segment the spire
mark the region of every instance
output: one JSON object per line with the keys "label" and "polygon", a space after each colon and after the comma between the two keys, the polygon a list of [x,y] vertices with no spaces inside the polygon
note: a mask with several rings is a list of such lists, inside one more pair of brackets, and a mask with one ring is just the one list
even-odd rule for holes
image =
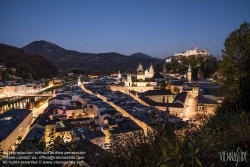
{"label": "spire", "polygon": [[152,71],[153,67],[152,62],[151,63],[150,68]]}
{"label": "spire", "polygon": [[191,67],[189,63],[188,73],[189,72],[191,72]]}
{"label": "spire", "polygon": [[79,75],[77,82],[78,82],[78,86],[81,86],[81,80]]}
{"label": "spire", "polygon": [[139,65],[137,69],[137,72],[142,70],[142,66],[140,62]]}

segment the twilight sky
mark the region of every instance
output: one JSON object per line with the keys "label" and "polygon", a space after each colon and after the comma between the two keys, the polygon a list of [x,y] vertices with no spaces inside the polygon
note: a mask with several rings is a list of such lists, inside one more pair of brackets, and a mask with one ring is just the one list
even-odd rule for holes
{"label": "twilight sky", "polygon": [[237,28],[245,21],[250,22],[250,0],[206,0],[202,1],[196,0],[126,0],[67,0],[0,0],[0,43],[18,47],[22,47],[36,40],[44,40],[49,41],[69,50],[76,50],[82,52],[98,53],[109,52],[116,52],[127,55],[134,53],[141,52],[154,57],[164,58],[172,55],[176,52],[186,51],[195,47],[202,49],[207,48],[213,56],[221,55],[221,49],[223,49],[223,43],[230,33]]}

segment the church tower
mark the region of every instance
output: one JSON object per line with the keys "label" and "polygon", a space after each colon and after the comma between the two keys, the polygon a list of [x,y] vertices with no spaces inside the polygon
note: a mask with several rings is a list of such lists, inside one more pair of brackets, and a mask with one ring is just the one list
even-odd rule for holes
{"label": "church tower", "polygon": [[139,63],[139,65],[137,69],[137,73],[139,71],[143,71],[142,63]]}
{"label": "church tower", "polygon": [[78,78],[78,86],[82,86],[81,85],[80,75]]}
{"label": "church tower", "polygon": [[118,79],[122,78],[121,77],[121,74],[119,70],[118,75]]}
{"label": "church tower", "polygon": [[151,63],[149,71],[150,75],[150,77],[151,79],[154,75],[154,71],[152,63]]}
{"label": "church tower", "polygon": [[127,79],[126,86],[131,87],[132,85],[132,78],[131,74],[127,74]]}
{"label": "church tower", "polygon": [[187,78],[188,82],[191,82],[192,77],[191,73],[192,75],[192,71],[189,63],[189,66],[187,74]]}

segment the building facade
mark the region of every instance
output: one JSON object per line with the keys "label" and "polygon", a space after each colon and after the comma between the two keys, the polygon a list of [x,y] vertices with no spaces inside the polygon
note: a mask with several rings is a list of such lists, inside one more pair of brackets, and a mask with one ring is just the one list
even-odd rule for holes
{"label": "building facade", "polygon": [[32,111],[31,110],[23,109],[12,109],[14,110],[10,110],[2,114],[0,114],[0,127],[1,125],[0,134],[0,141],[1,147],[4,151],[15,150],[16,147],[15,147],[18,143],[18,139],[19,135],[21,138],[28,126],[28,125],[31,121],[33,117]]}
{"label": "building facade", "polygon": [[137,69],[137,73],[135,74],[127,74],[127,79],[125,81],[125,85],[128,89],[129,90],[133,90],[139,92],[143,92],[149,90],[153,90],[157,83],[153,78],[154,74],[154,70],[152,64],[151,64],[150,68],[148,68],[144,71],[141,63],[140,63]]}
{"label": "building facade", "polygon": [[4,93],[7,94],[15,94],[22,93],[33,92],[33,87],[24,85],[8,85],[4,87]]}
{"label": "building facade", "polygon": [[165,59],[166,64],[167,63],[171,62],[172,60],[172,56],[171,56]]}
{"label": "building facade", "polygon": [[186,52],[175,53],[174,56],[188,56],[192,55],[199,56],[208,56],[209,54],[208,50],[207,49],[201,50],[200,51],[197,47],[194,49],[190,49],[186,50]]}

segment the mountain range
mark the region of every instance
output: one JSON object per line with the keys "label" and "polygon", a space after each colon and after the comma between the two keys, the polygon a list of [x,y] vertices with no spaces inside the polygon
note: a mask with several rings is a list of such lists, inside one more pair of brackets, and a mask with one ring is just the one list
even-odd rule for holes
{"label": "mountain range", "polygon": [[149,56],[142,53],[136,53],[128,56],[113,52],[105,53],[97,53],[99,54],[91,53],[82,53],[77,51],[69,50],[63,48],[53,43],[46,41],[40,40],[42,41],[35,41],[27,45],[22,48],[27,54],[36,55],[40,55],[42,56],[51,62],[60,70],[66,70],[74,68],[78,68],[82,69],[86,71],[107,71],[132,70],[136,70],[139,63],[142,63],[143,67],[149,67],[152,62],[155,67],[157,63],[164,61],[161,59]]}

